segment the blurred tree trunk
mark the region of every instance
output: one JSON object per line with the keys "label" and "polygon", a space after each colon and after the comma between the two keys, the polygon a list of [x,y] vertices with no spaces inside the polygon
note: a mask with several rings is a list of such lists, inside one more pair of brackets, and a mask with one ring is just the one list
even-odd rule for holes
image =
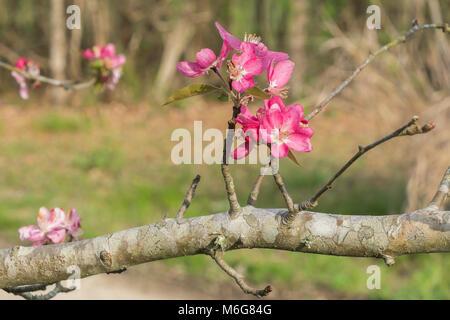
{"label": "blurred tree trunk", "polygon": [[109,38],[109,33],[111,26],[111,21],[108,19],[110,4],[104,5],[104,1],[97,1],[99,0],[93,1],[92,0],[86,2],[92,21],[94,40],[95,44],[102,45],[106,45]]}
{"label": "blurred tree trunk", "polygon": [[[70,71],[71,79],[79,80],[80,76],[81,64],[81,57],[80,53],[81,49],[82,31],[82,28],[78,30],[76,29],[70,31],[69,55]],[[78,0],[73,3],[81,8],[85,7],[84,6],[84,0]]]}
{"label": "blurred tree trunk", "polygon": [[185,2],[177,15],[176,14],[173,18],[175,24],[165,36],[164,47],[154,86],[154,93],[158,99],[162,99],[165,93],[172,83],[172,79],[176,71],[176,66],[186,48],[191,40],[194,33],[194,30],[192,18],[192,14],[194,6],[191,2]]}
{"label": "blurred tree trunk", "polygon": [[[65,17],[65,6],[63,0],[51,0],[50,6],[51,4],[50,12],[51,10],[50,25],[50,52],[49,56],[50,58],[49,64],[52,77],[61,80],[65,79],[66,60],[67,54],[67,48],[65,32],[66,32]],[[57,106],[64,104],[66,99],[66,93],[63,88],[54,87],[50,89],[52,103]]]}
{"label": "blurred tree trunk", "polygon": [[307,38],[306,27],[308,22],[307,7],[307,1],[293,1],[292,6],[292,20],[290,32],[289,43],[288,42],[291,60],[295,63],[295,68],[290,81],[290,95],[293,97],[298,97],[302,90],[303,77],[305,72],[306,59],[305,52],[306,36]]}

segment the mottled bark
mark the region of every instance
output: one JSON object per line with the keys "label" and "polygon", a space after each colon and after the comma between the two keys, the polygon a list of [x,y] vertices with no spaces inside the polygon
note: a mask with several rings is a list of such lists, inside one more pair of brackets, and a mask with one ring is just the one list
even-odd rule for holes
{"label": "mottled bark", "polygon": [[289,227],[282,225],[280,216],[287,211],[283,209],[261,209],[248,206],[242,208],[242,213],[232,220],[227,212],[186,219],[179,222],[175,219],[166,219],[160,222],[77,242],[37,247],[29,247],[17,246],[13,248],[0,250],[0,288],[39,283],[51,283],[66,279],[70,276],[66,269],[71,266],[79,266],[82,277],[123,269],[129,266],[147,262],[183,256],[207,253],[215,248],[225,250],[248,248],[265,248],[332,255],[385,258],[388,263],[392,263],[392,259],[400,255],[417,253],[450,252],[450,211],[439,211],[434,207],[400,215],[378,216],[351,216],[303,211],[298,214]]}

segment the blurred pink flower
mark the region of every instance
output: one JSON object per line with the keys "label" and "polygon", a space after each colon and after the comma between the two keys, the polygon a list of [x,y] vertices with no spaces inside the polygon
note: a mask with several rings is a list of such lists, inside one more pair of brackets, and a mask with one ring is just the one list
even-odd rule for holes
{"label": "blurred pink flower", "polygon": [[82,221],[81,217],[77,213],[76,209],[72,208],[65,216],[64,225],[63,224],[64,227],[71,236],[76,237],[77,237],[82,234],[81,225],[81,221]]}
{"label": "blurred pink flower", "polygon": [[228,69],[232,82],[232,86],[236,91],[241,92],[254,87],[255,83],[253,77],[263,72],[264,70],[261,58],[256,58],[255,50],[253,46],[249,44],[244,42],[242,43],[240,49],[241,53],[239,56],[236,52],[233,56],[231,61],[228,65]]}
{"label": "blurred pink flower", "polygon": [[[19,58],[14,65],[18,69],[28,73],[34,76],[39,76],[40,74],[39,64],[34,62],[31,60],[24,58]],[[27,78],[18,72],[12,70],[11,74],[19,85],[20,89],[19,90],[20,97],[25,100],[29,98],[28,82]],[[40,81],[34,81],[33,86],[35,88],[40,87]]]}
{"label": "blurred pink flower", "polygon": [[64,211],[59,208],[55,208],[50,211],[45,208],[46,207],[41,207],[38,215],[37,222],[37,226],[34,225],[21,227],[19,230],[20,238],[22,240],[27,239],[33,242],[33,246],[37,246],[49,243],[61,243],[65,239],[66,231],[63,227],[65,216]]}
{"label": "blurred pink flower", "polygon": [[285,60],[280,62],[275,65],[274,61],[271,62],[267,71],[267,77],[269,85],[268,89],[268,93],[272,95],[280,96],[285,97],[287,92],[287,87],[285,87],[289,80],[293,71],[295,63],[289,60]]}
{"label": "blurred pink flower", "polygon": [[90,49],[86,49],[83,53],[83,57],[89,60],[100,61],[102,62],[102,66],[97,67],[101,70],[103,66],[106,72],[101,72],[101,82],[105,83],[110,90],[114,89],[120,78],[122,73],[122,67],[126,62],[126,57],[122,54],[116,55],[115,45],[110,43],[103,47],[98,45],[96,45]]}
{"label": "blurred pink flower", "polygon": [[75,209],[73,209],[67,214],[60,208],[55,208],[49,211],[44,207],[40,207],[36,225],[24,226],[19,229],[20,239],[23,240],[27,239],[33,242],[33,246],[62,243],[68,233],[73,238],[75,238],[82,234],[81,225],[81,219]]}

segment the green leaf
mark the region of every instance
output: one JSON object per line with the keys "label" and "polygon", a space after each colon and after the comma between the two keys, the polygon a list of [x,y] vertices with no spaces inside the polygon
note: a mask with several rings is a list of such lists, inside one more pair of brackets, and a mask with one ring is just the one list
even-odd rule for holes
{"label": "green leaf", "polygon": [[218,95],[218,100],[225,102],[227,102],[231,101],[231,99],[229,95],[224,93],[222,93],[219,97]]}
{"label": "green leaf", "polygon": [[193,96],[206,94],[214,91],[221,90],[218,88],[210,85],[204,84],[194,84],[189,86],[188,86],[181,89],[172,94],[168,99],[163,105],[164,106],[173,102],[179,100],[191,97]]}
{"label": "green leaf", "polygon": [[301,166],[297,160],[295,156],[290,149],[288,153],[288,158],[292,161],[298,166],[301,167]]}
{"label": "green leaf", "polygon": [[253,95],[255,97],[262,99],[270,99],[270,95],[269,94],[265,92],[261,89],[257,87],[253,87],[253,88],[246,90],[246,93]]}

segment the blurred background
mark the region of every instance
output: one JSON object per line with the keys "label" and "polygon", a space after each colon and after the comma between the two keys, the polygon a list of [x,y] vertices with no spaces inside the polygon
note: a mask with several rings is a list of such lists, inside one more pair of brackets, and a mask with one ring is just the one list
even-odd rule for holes
{"label": "blurred background", "polygon": [[[29,101],[20,100],[17,84],[6,69],[0,71],[0,248],[20,244],[17,228],[35,223],[39,206],[76,208],[83,219],[84,237],[91,237],[161,220],[164,215],[174,216],[193,177],[198,173],[203,177],[187,216],[210,214],[226,210],[228,205],[219,166],[197,165],[174,165],[170,159],[172,131],[177,128],[193,129],[193,120],[203,120],[203,128],[225,128],[232,108],[212,95],[184,100],[165,107],[160,106],[171,92],[190,83],[217,82],[213,75],[189,80],[177,73],[176,63],[181,60],[193,61],[197,50],[208,47],[218,52],[222,43],[213,22],[218,21],[240,39],[245,32],[259,34],[271,50],[287,52],[296,64],[287,103],[302,103],[308,112],[341,83],[367,55],[408,30],[414,17],[420,24],[450,22],[450,2],[435,0],[358,1],[234,0],[230,1],[132,0],[127,1],[1,0],[0,5],[0,59],[12,63],[21,56],[41,63],[41,73],[59,79],[84,80],[89,78],[88,64],[82,59],[82,50],[97,44],[113,43],[127,58],[123,76],[115,91],[96,92],[91,88],[73,93],[45,85],[31,91]],[[417,114],[423,122],[434,121],[437,129],[425,135],[396,139],[372,151],[356,163],[322,199],[315,211],[354,214],[391,214],[421,208],[429,201],[450,161],[450,72],[449,38],[442,31],[428,30],[414,35],[407,43],[398,45],[375,60],[309,125],[315,130],[312,153],[296,155],[303,167],[299,168],[284,158],[279,166],[290,192],[298,202],[309,197],[356,151],[358,144],[366,145],[394,130]],[[336,257],[266,250],[241,250],[227,253],[226,259],[256,287],[271,283],[275,289],[272,298],[313,299],[343,298],[450,299],[450,256],[446,254],[400,256],[391,269],[376,259]],[[135,267],[120,275],[99,275],[81,281],[81,290],[58,298],[94,298],[147,299],[247,298],[207,256],[194,256],[152,263]],[[232,167],[241,202],[245,201],[260,167],[247,165]],[[283,203],[273,179],[265,179],[257,206],[280,207]],[[81,7],[81,30],[69,30],[65,27],[66,9],[71,3]],[[381,7],[381,30],[370,30],[366,27],[367,7],[373,3]],[[381,290],[368,290],[366,268],[375,264],[381,267]],[[266,80],[262,77],[258,81],[263,87]],[[0,299],[11,297],[0,292]]]}

